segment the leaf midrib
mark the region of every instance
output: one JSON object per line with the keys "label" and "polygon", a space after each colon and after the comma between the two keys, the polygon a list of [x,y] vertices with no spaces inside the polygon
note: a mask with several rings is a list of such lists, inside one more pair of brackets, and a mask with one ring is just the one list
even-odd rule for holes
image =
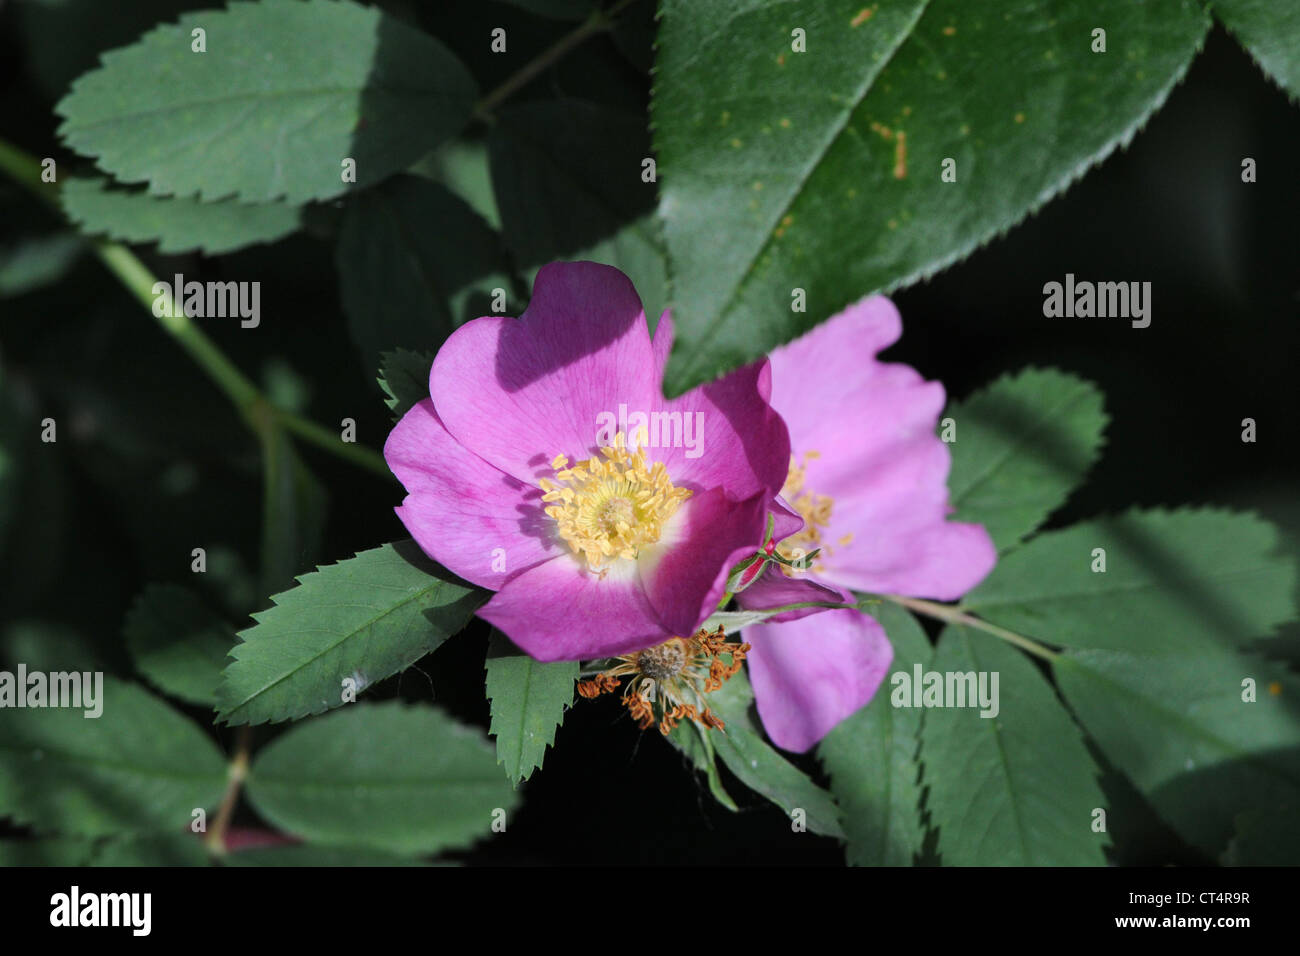
{"label": "leaf midrib", "polygon": [[[793,188],[778,206],[761,233],[765,238],[756,244],[750,257],[715,314],[699,332],[692,354],[698,356],[703,355],[707,344],[715,337],[731,307],[763,253],[771,245],[773,229],[799,198],[811,177],[847,127],[853,115],[874,86],[875,82],[892,61],[897,52],[912,35],[929,6],[930,0],[923,0],[909,24],[899,34],[892,46],[873,72],[869,71],[864,83],[855,93],[843,112],[841,119],[830,131],[798,176]],[[697,362],[683,366],[683,372],[694,372]]]}

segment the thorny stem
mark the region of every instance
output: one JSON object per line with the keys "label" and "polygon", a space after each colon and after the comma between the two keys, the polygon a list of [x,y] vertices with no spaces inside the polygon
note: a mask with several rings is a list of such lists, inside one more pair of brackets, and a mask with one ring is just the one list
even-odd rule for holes
{"label": "thorny stem", "polygon": [[505,100],[532,81],[542,72],[589,38],[612,27],[616,16],[636,0],[620,0],[607,10],[596,9],[582,24],[526,64],[478,102],[475,107],[475,115],[485,119]]}
{"label": "thorny stem", "polygon": [[[253,433],[264,439],[267,429],[278,426],[335,455],[385,477],[390,474],[382,456],[367,447],[341,441],[341,437],[314,422],[271,404],[254,383],[241,372],[182,309],[174,309],[170,292],[126,246],[103,239],[90,241],[95,254],[133,296],[153,314],[158,322],[204,371],[227,397]],[[58,209],[57,185],[42,182],[40,165],[35,158],[0,139],[0,169],[43,201]],[[162,316],[153,309],[156,298],[162,298]],[[153,294],[156,285],[165,290],[157,297]]]}
{"label": "thorny stem", "polygon": [[249,725],[239,727],[236,740],[236,750],[228,769],[228,782],[216,819],[205,840],[206,845],[210,852],[221,854],[226,852],[225,835],[232,817],[244,781],[248,771],[252,731]]}
{"label": "thorny stem", "polygon": [[881,595],[881,597],[921,614],[954,624],[958,624],[990,633],[1029,652],[1046,660],[1051,661],[1058,657],[1058,653],[1037,642],[1009,630],[987,622],[968,613],[959,608],[926,600],[895,595]]}

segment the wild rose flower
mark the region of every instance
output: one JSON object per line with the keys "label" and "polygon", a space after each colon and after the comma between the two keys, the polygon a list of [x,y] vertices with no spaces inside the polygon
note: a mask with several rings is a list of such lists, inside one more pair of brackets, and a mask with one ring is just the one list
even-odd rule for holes
{"label": "wild rose flower", "polygon": [[[756,583],[737,596],[746,608],[773,608],[806,601],[853,602],[852,591],[954,600],[978,583],[993,568],[997,552],[982,526],[947,521],[949,450],[934,432],[946,398],[941,384],[926,381],[908,365],[881,363],[875,355],[900,337],[902,324],[893,303],[882,296],[859,302],[770,356],[773,371],[772,404],[788,424],[793,454],[781,498],[803,521],[778,507],[777,550],[787,558],[821,549],[809,571],[792,573],[770,563]],[[770,739],[787,750],[805,752],[841,720],[871,700],[890,666],[893,653],[885,632],[873,617],[853,609],[804,610],[777,616],[744,631],[752,646],[748,659],[759,714]]]}
{"label": "wild rose flower", "polygon": [[538,272],[532,301],[520,318],[486,317],[471,321],[450,336],[435,359],[430,376],[430,398],[414,406],[392,430],[383,454],[408,493],[397,513],[424,551],[460,577],[497,593],[478,613],[539,661],[617,656],[694,633],[722,599],[729,569],[762,540],[769,503],[786,478],[790,449],[786,427],[769,405],[770,368],[763,360],[671,401],[662,397],[662,374],[672,343],[672,322],[665,312],[652,341],[639,298],[627,276],[607,266],[583,262],[551,264]]}

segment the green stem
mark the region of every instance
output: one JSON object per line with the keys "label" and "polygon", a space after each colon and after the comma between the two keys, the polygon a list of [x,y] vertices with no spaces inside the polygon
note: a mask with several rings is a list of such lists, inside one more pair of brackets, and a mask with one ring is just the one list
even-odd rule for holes
{"label": "green stem", "polygon": [[1037,642],[1009,630],[982,620],[956,607],[926,600],[893,595],[881,595],[881,597],[914,611],[953,624],[957,624],[980,630],[992,634],[1029,652],[1046,660],[1051,661],[1058,657],[1058,653]]}
{"label": "green stem", "polygon": [[[268,430],[278,426],[335,455],[385,477],[391,475],[381,455],[367,447],[342,441],[341,436],[312,421],[272,405],[253,382],[241,372],[181,308],[176,308],[168,285],[159,281],[127,246],[103,239],[92,240],[92,247],[100,260],[204,371],[227,397],[253,433],[265,444]],[[0,138],[0,170],[45,202],[59,209],[58,185],[41,181],[41,164],[30,155]],[[155,296],[154,288],[163,290]]]}
{"label": "green stem", "polygon": [[513,94],[528,84],[547,68],[591,37],[612,27],[615,16],[636,0],[620,0],[607,10],[594,10],[588,19],[525,65],[479,101],[475,107],[475,114],[481,118],[488,118],[494,109]]}
{"label": "green stem", "polygon": [[[174,301],[168,285],[157,280],[137,257],[127,247],[105,240],[95,240],[93,246],[98,257],[136,299],[153,313],[160,324],[207,374],[226,395],[255,433],[260,434],[270,419],[257,413],[256,404],[265,401],[255,384],[242,373]],[[155,287],[164,290],[155,296]]]}
{"label": "green stem", "polygon": [[383,456],[366,446],[343,441],[340,434],[314,422],[275,407],[272,413],[277,424],[307,442],[330,452],[336,456],[365,468],[379,475],[392,478],[392,474]]}

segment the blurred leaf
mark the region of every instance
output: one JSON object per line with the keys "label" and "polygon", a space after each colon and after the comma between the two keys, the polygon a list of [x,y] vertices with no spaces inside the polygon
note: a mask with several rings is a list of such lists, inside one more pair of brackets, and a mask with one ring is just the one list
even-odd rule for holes
{"label": "blurred leaf", "polygon": [[1269,811],[1248,811],[1237,816],[1234,835],[1221,859],[1227,866],[1294,866],[1300,863],[1300,805],[1292,805]]}
{"label": "blurred leaf", "polygon": [[186,832],[175,834],[155,835],[107,840],[102,846],[97,848],[90,865],[97,867],[199,867],[208,865],[209,859],[200,835]]}
{"label": "blurred leaf", "polygon": [[0,869],[15,867],[78,867],[86,865],[91,857],[94,849],[92,840],[76,837],[48,837],[44,838],[0,840]]}
{"label": "blurred leaf", "polygon": [[[830,731],[817,747],[818,756],[830,779],[830,789],[839,808],[839,818],[847,838],[847,861],[852,866],[909,866],[921,852],[924,834],[920,812],[920,764],[917,757],[920,741],[921,710],[893,707],[890,700],[891,685],[888,674],[873,699]],[[933,650],[921,626],[909,612],[894,604],[884,604],[873,614],[884,628],[895,653],[890,673],[904,672],[911,675],[914,664],[928,665]]]}
{"label": "blurred leaf", "polygon": [[[252,202],[287,198],[292,204],[335,196],[351,188],[341,177],[345,157],[356,161],[356,188],[370,185],[407,166],[442,141],[456,134],[468,119],[477,91],[472,77],[440,42],[373,8],[342,0],[265,0],[259,3],[232,3],[228,9],[185,14],[178,24],[161,24],[134,45],[104,54],[101,67],[80,77],[55,109],[65,120],[59,132],[71,148],[96,158],[98,167],[124,182],[149,181],[149,193],[220,199],[233,195]],[[206,53],[191,52],[191,30],[206,30]]]}
{"label": "blurred leaf", "polygon": [[1292,100],[1300,100],[1300,6],[1274,0],[1213,0],[1212,9],[1215,16],[1247,49],[1262,69],[1287,91]]}
{"label": "blurred leaf", "polygon": [[16,297],[56,282],[69,270],[86,248],[80,236],[68,233],[56,233],[48,235],[32,237],[0,251],[0,298]]}
{"label": "blurred leaf", "polygon": [[[1109,650],[1072,651],[1057,658],[1052,665],[1062,694],[1110,761],[1126,773],[1159,814],[1188,841],[1214,857],[1227,846],[1236,815],[1254,809],[1277,819],[1300,803],[1300,683],[1278,665],[1225,648],[1209,647],[1142,655]],[[1246,702],[1245,679],[1253,679],[1256,699]]]}
{"label": "blurred leaf", "polygon": [[223,865],[243,867],[408,867],[424,865],[420,861],[364,847],[339,847],[299,844],[295,845],[264,847],[238,851],[226,855],[222,859]]}
{"label": "blurred leaf", "polygon": [[503,226],[503,238],[521,268],[539,266],[557,259],[568,259],[616,235],[626,226],[637,234],[623,241],[655,247],[659,240],[648,223],[637,221],[653,208],[656,185],[642,181],[642,163],[651,156],[644,116],[624,114],[576,100],[566,99],[523,103],[502,110],[488,137],[491,172]]}
{"label": "blurred leaf", "polygon": [[1052,866],[1103,865],[1108,836],[1092,831],[1094,809],[1106,807],[1098,779],[1100,772],[1084,746],[1081,735],[1046,680],[1024,655],[998,639],[953,625],[942,632],[930,668],[941,675],[976,674],[1000,675],[996,696],[1000,713],[984,718],[979,706],[955,706],[952,700],[924,712],[921,752],[931,825],[938,828],[938,848],[944,865],[973,866]]}
{"label": "blurred leaf", "polygon": [[950,444],[952,462],[949,483],[954,520],[982,523],[999,549],[1008,548],[1037,528],[1050,513],[1062,504],[1097,459],[1108,417],[1103,410],[1103,397],[1096,385],[1067,373],[1033,368],[1003,377],[961,402],[953,404],[944,414],[954,420],[956,441]]}
{"label": "blurred leaf", "polygon": [[463,628],[487,595],[458,581],[426,557],[412,541],[404,541],[359,553],[354,557],[301,576],[298,586],[273,597],[274,607],[254,614],[255,626],[238,634],[242,641],[229,652],[236,661],[228,666],[217,695],[220,718],[231,724],[249,724],[294,719],[342,705],[344,679],[353,679],[357,692],[409,666]]}
{"label": "blurred leaf", "polygon": [[151,584],[137,598],[126,618],[124,632],[127,646],[139,671],[159,689],[189,703],[212,706],[223,668],[229,663],[228,652],[234,643],[234,628],[218,614],[197,594],[184,586]]}
{"label": "blurred leaf", "polygon": [[226,766],[218,747],[190,720],[138,686],[105,675],[100,718],[84,717],[85,708],[0,708],[0,815],[44,829],[91,836],[184,830],[195,808],[213,809],[222,797],[226,779]]}
{"label": "blurred leaf", "polygon": [[246,204],[235,201],[203,202],[193,198],[151,196],[142,190],[117,188],[103,178],[71,178],[64,183],[60,194],[64,211],[85,235],[106,235],[111,239],[132,243],[158,242],[157,252],[169,254],[197,250],[210,254],[222,253],[254,244],[275,241],[298,229],[299,208],[283,203]]}
{"label": "blurred leaf", "polygon": [[278,828],[317,843],[345,846],[365,846],[400,854],[422,854],[463,847],[492,832],[494,809],[512,810],[518,798],[496,765],[493,749],[478,730],[458,723],[438,710],[393,702],[375,705],[359,704],[293,728],[264,748],[255,760],[247,784],[247,794],[259,813]]}
{"label": "blurred leaf", "polygon": [[825,836],[843,838],[844,834],[839,825],[837,809],[831,796],[800,770],[791,764],[762,738],[757,723],[750,713],[753,703],[753,693],[746,674],[743,670],[708,696],[714,711],[725,721],[725,730],[708,730],[714,752],[742,783],[777,805],[792,819],[794,810],[804,810],[808,830]]}
{"label": "blurred leaf", "polygon": [[409,410],[421,401],[430,397],[430,373],[434,358],[433,352],[415,352],[404,349],[399,349],[392,352],[386,352],[381,357],[379,384],[387,396],[385,402],[392,412],[394,421],[400,420]]}
{"label": "blurred leaf", "polygon": [[462,200],[495,231],[500,231],[501,221],[492,185],[486,142],[480,139],[469,140],[459,137],[446,143],[411,167],[410,174],[432,178]]}
{"label": "blurred leaf", "polygon": [[546,749],[554,743],[555,733],[567,710],[573,704],[575,683],[581,668],[578,661],[539,662],[519,650],[504,635],[493,629],[486,657],[486,693],[491,705],[491,734],[495,737],[497,759],[514,785],[528,779],[534,770],[541,767]]}
{"label": "blurred leaf", "polygon": [[297,572],[313,565],[319,558],[324,525],[328,510],[325,489],[300,459],[288,434],[277,425],[267,429],[263,437],[264,473],[261,572],[262,593],[267,594],[291,586]]}
{"label": "blurred leaf", "polygon": [[[1295,563],[1279,554],[1275,527],[1253,515],[1212,509],[1181,510],[1134,510],[1042,534],[1002,558],[986,580],[967,596],[962,606],[995,623],[1054,645],[1139,650],[1184,648],[1191,651],[1204,642],[1235,644],[1267,635],[1273,627],[1294,617]],[[1105,572],[1094,572],[1095,549],[1105,550]]]}
{"label": "blurred leaf", "polygon": [[[764,354],[867,293],[908,285],[954,262],[1024,218],[1132,136],[1180,79],[1208,31],[1208,16],[1195,0],[986,0],[918,0],[870,5],[851,0],[796,7],[782,0],[759,0],[744,4],[667,0],[662,4],[651,117],[663,186],[660,207],[669,255],[678,343],[667,375],[677,392]],[[1106,28],[1109,52],[1093,54],[1091,30]],[[792,312],[793,289],[806,291],[806,312]],[[955,159],[956,182],[941,181],[942,162]],[[803,30],[806,52],[794,52],[795,30]]]}
{"label": "blurred leaf", "polygon": [[9,624],[0,634],[0,663],[15,665],[22,661],[30,671],[94,671],[107,669],[107,661],[103,654],[105,648],[64,624],[45,620],[23,620]]}
{"label": "blurred leaf", "polygon": [[367,369],[379,368],[382,353],[398,348],[413,350],[436,349],[458,324],[453,309],[453,297],[473,281],[496,273],[501,264],[498,237],[467,204],[438,183],[414,176],[400,176],[355,198],[346,212],[336,252],[340,295],[353,339],[362,349]]}

